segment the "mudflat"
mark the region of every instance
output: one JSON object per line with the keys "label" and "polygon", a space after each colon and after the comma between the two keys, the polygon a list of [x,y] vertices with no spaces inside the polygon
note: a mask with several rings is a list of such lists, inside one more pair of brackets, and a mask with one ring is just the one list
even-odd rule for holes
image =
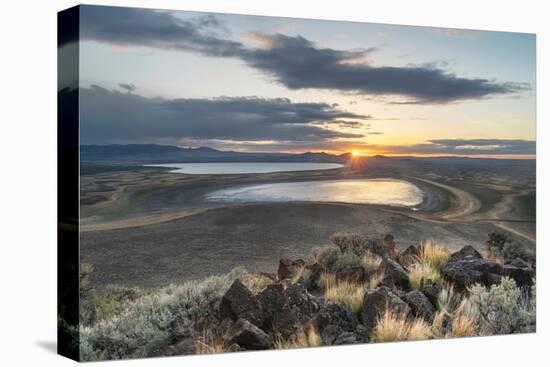
{"label": "mudflat", "polygon": [[[315,247],[329,244],[331,235],[336,232],[357,232],[373,237],[391,233],[401,248],[432,239],[457,249],[467,244],[482,250],[488,233],[497,229],[505,231],[525,246],[534,246],[535,233],[534,196],[534,164],[516,161],[506,164],[492,160],[441,161],[434,160],[366,159],[363,167],[320,171],[261,174],[221,175],[187,175],[150,168],[103,172],[83,176],[81,182],[82,212],[80,244],[81,261],[95,265],[92,281],[97,288],[112,284],[148,287],[155,287],[226,272],[239,265],[253,271],[274,272],[279,257],[304,257]],[[206,194],[217,189],[245,184],[348,178],[396,178],[406,180],[418,186],[424,192],[423,202],[413,209],[378,205],[319,202],[294,202],[231,204],[210,203],[204,200]]]}

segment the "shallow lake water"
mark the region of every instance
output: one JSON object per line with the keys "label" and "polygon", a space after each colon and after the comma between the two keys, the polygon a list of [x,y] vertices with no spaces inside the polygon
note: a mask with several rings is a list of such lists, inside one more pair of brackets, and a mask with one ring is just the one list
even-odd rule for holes
{"label": "shallow lake water", "polygon": [[210,201],[221,202],[274,202],[307,201],[336,202],[373,204],[412,207],[422,203],[423,193],[418,187],[406,181],[393,179],[350,179],[348,180],[331,180],[296,182],[290,182],[250,185],[224,189],[207,194],[206,199]]}
{"label": "shallow lake water", "polygon": [[258,173],[287,172],[300,171],[325,170],[344,167],[342,164],[332,163],[317,163],[301,162],[295,163],[273,162],[217,162],[215,163],[181,163],[159,164],[149,164],[144,166],[174,168],[171,172],[175,173],[194,174],[235,174]]}

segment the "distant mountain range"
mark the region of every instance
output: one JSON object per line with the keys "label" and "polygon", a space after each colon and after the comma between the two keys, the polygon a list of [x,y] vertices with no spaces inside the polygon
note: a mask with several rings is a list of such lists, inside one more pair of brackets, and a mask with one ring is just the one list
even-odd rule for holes
{"label": "distant mountain range", "polygon": [[271,153],[251,153],[231,151],[222,151],[207,147],[189,148],[183,148],[174,146],[153,144],[135,144],[121,145],[116,144],[112,145],[82,145],[80,148],[80,159],[88,161],[114,161],[137,162],[162,162],[166,163],[175,162],[267,162],[320,162],[343,163],[349,159],[349,153],[338,155],[333,155],[322,152],[318,153],[310,152],[299,154]]}

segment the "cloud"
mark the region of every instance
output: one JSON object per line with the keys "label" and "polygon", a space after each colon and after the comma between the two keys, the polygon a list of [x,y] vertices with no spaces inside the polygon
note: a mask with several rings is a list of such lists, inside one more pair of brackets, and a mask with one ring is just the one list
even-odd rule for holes
{"label": "cloud", "polygon": [[454,155],[536,155],[536,141],[517,139],[433,139],[425,143],[399,146],[366,144],[363,148],[385,154],[399,154],[403,155],[420,154]]}
{"label": "cloud", "polygon": [[189,139],[245,141],[298,141],[321,142],[328,140],[342,138],[360,138],[364,135],[331,130],[331,123],[341,124],[342,119],[361,120],[368,117],[340,110],[326,103],[294,103],[285,98],[267,99],[252,97],[224,97],[209,99],[173,99],[147,98],[134,93],[124,93],[110,90],[97,86],[89,88],[80,88],[81,144],[133,143],[162,141],[166,143],[173,143],[182,139]]}
{"label": "cloud", "polygon": [[399,97],[398,103],[433,104],[472,100],[501,95],[508,95],[531,89],[527,83],[499,82],[485,78],[472,78],[460,77],[449,71],[433,65],[412,65],[400,67],[372,66],[371,61],[375,48],[344,50],[322,48],[304,37],[279,34],[265,34],[255,33],[251,35],[264,47],[252,48],[226,37],[227,32],[222,23],[212,16],[183,20],[168,12],[130,8],[102,7],[83,7],[81,21],[81,39],[126,46],[139,46],[195,52],[212,57],[229,57],[241,59],[248,65],[269,75],[277,82],[291,89],[322,89],[376,96],[385,95]]}
{"label": "cloud", "polygon": [[120,88],[130,93],[134,92],[137,88],[133,83],[120,83],[118,84]]}

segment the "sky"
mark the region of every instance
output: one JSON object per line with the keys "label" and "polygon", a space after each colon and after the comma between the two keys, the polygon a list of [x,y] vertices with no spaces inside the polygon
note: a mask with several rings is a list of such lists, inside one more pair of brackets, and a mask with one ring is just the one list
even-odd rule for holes
{"label": "sky", "polygon": [[[536,114],[535,35],[517,33],[404,26],[366,23],[111,7],[81,6],[80,59],[81,144],[155,143],[191,147],[206,146],[224,150],[270,152],[324,151],[334,153],[353,151],[360,154],[409,155],[431,156],[452,155],[493,157],[535,158]],[[74,41],[67,40],[60,49],[74,47]]]}

